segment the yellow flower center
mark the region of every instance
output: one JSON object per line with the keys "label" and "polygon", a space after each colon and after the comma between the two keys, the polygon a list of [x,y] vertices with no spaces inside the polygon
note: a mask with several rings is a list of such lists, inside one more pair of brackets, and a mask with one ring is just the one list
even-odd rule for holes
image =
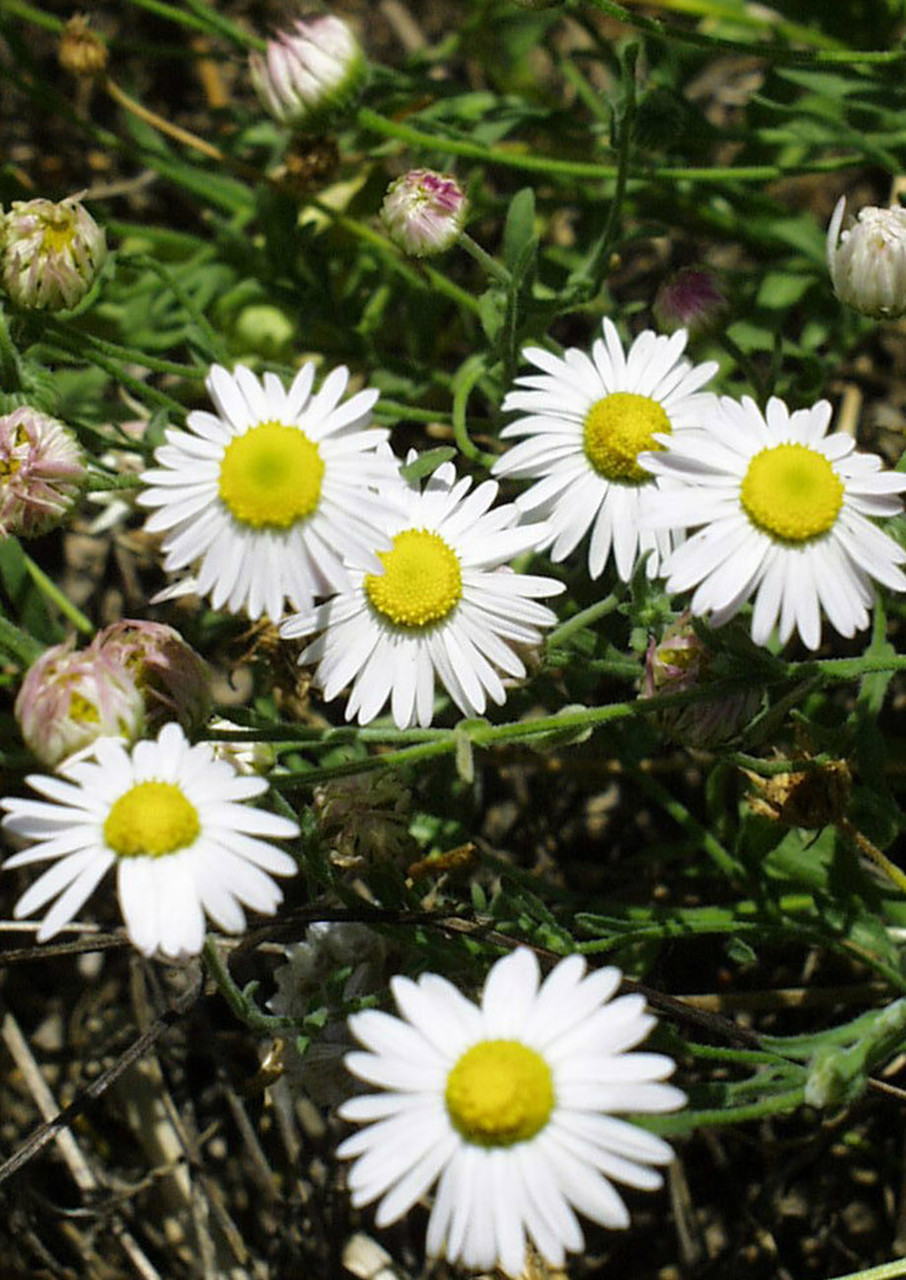
{"label": "yellow flower center", "polygon": [[88,700],[85,696],[75,690],[70,696],[68,717],[77,723],[96,724],[100,723],[100,716],[96,705]]}
{"label": "yellow flower center", "polygon": [[155,781],[147,781],[135,785],[114,803],[104,824],[103,833],[107,845],[118,857],[161,856],[173,853],[194,843],[200,832],[201,826],[197,811],[177,785]]}
{"label": "yellow flower center", "polygon": [[236,520],[255,529],[287,529],[314,511],[320,499],[324,465],[317,446],[299,429],[273,420],[254,426],[227,446],[221,465],[219,488],[220,497]]}
{"label": "yellow flower center", "polygon": [[537,1052],[517,1041],[501,1040],[482,1041],[464,1053],[449,1073],[445,1093],[445,1102],[451,1122],[461,1135],[473,1144],[489,1147],[508,1146],[532,1139],[549,1120],[555,1101],[552,1077],[549,1066]]}
{"label": "yellow flower center", "polygon": [[653,439],[655,433],[668,434],[672,431],[671,422],[662,405],[649,397],[629,392],[615,392],[596,401],[587,412],[584,422],[584,450],[591,467],[608,480],[636,484],[653,479],[636,461],[641,451],[660,451],[665,447]]}
{"label": "yellow flower center", "polygon": [[61,254],[70,248],[77,233],[77,219],[74,213],[59,209],[52,215],[45,215],[42,219],[42,230],[41,251],[51,254]]}
{"label": "yellow flower center", "polygon": [[438,534],[422,529],[407,529],[396,535],[390,551],[377,553],[385,569],[384,575],[367,575],[364,583],[366,592],[374,608],[399,627],[422,628],[440,622],[450,614],[462,596],[462,579],[459,559],[456,554]]}
{"label": "yellow flower center", "polygon": [[762,450],[750,461],[741,489],[742,506],[754,524],[768,534],[782,541],[798,544],[826,533],[834,524],[843,504],[844,484],[834,472],[831,463],[821,454],[802,444],[783,444]]}

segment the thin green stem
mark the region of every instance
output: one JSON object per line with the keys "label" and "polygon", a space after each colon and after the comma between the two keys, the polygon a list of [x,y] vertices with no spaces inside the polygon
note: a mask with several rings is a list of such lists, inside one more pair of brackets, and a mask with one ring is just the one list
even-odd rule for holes
{"label": "thin green stem", "polygon": [[438,292],[443,293],[458,305],[477,315],[480,311],[477,300],[438,271],[426,264],[422,268],[424,276],[407,262],[389,239],[370,227],[316,199],[312,199],[309,203],[343,230],[377,250],[386,265],[414,288],[424,290],[427,284]]}
{"label": "thin green stem", "polygon": [[95,627],[90,621],[64,594],[27,554],[23,552],[23,560],[30,577],[48,601],[54,605],[83,635],[94,635]]}
{"label": "thin green stem", "polygon": [[128,255],[120,254],[120,260],[125,263],[149,270],[163,282],[177,300],[189,319],[193,321],[200,333],[194,337],[194,343],[208,359],[219,362],[227,360],[228,354],[222,339],[192,298],[182,286],[175,272],[148,254],[137,253]]}
{"label": "thin green stem", "polygon": [[458,243],[482,268],[490,278],[497,281],[507,287],[511,286],[512,280],[511,273],[471,237],[465,232],[461,232]]}
{"label": "thin green stem", "polygon": [[608,596],[574,615],[552,631],[547,638],[547,646],[548,652],[564,644],[573,634],[582,629],[591,626],[599,619],[614,611],[619,603],[619,599],[616,595],[612,594]]}
{"label": "thin green stem", "polygon": [[821,65],[836,64],[887,65],[906,59],[906,51],[899,49],[887,51],[863,51],[847,49],[814,49],[796,50],[765,42],[736,41],[666,24],[657,19],[634,13],[612,0],[580,0],[608,16],[650,36],[673,43],[684,43],[707,49],[719,49],[738,55],[752,55],[766,59],[778,65]]}
{"label": "thin green stem", "polygon": [[650,774],[637,769],[631,769],[631,776],[643,792],[656,803],[689,835],[696,841],[715,866],[723,875],[733,878],[744,876],[744,868],[721,844],[711,832],[698,821],[684,805]]}
{"label": "thin green stem", "polygon": [[202,381],[208,372],[203,364],[190,365],[158,358],[139,348],[116,343],[84,332],[65,327],[53,320],[47,320],[45,338],[56,343],[68,345],[69,349],[89,362],[96,354],[129,365],[139,365],[151,372],[174,376],[194,381]]}
{"label": "thin green stem", "polygon": [[[549,179],[612,181],[618,177],[618,166],[567,160],[531,154],[515,142],[506,147],[487,146],[470,140],[422,131],[408,124],[385,117],[363,106],[357,111],[356,119],[360,128],[384,137],[394,138],[416,149],[477,159],[487,163],[544,175]],[[835,172],[858,162],[862,156],[847,155],[792,166],[766,165],[715,167],[686,167],[628,168],[627,184],[634,180],[672,185],[681,180],[704,182],[762,183],[797,174]]]}
{"label": "thin green stem", "polygon": [[484,467],[490,468],[496,460],[496,456],[483,451],[474,444],[468,435],[467,413],[468,401],[470,394],[485,372],[485,358],[481,353],[468,358],[453,378],[454,396],[452,410],[452,422],[455,441],[463,456]]}
{"label": "thin green stem", "polygon": [[61,33],[65,25],[64,21],[50,14],[44,9],[40,9],[28,3],[24,0],[2,0],[2,10],[7,14],[19,17],[35,25],[56,33]]}
{"label": "thin green stem", "polygon": [[906,1276],[906,1259],[902,1258],[891,1262],[835,1278],[835,1280],[898,1280],[898,1278]]}
{"label": "thin green stem", "polygon": [[621,73],[622,103],[614,109],[614,131],[617,156],[617,171],[615,188],[611,199],[604,228],[580,269],[570,277],[569,286],[575,296],[593,296],[601,286],[600,273],[601,263],[606,261],[618,233],[627,184],[636,110],[636,88],[635,79],[639,45],[633,44],[623,50],[620,60]]}
{"label": "thin green stem", "polygon": [[805,1101],[805,1090],[803,1086],[771,1095],[760,1101],[742,1106],[697,1110],[681,1111],[674,1115],[660,1116],[647,1122],[645,1127],[661,1135],[681,1135],[696,1129],[723,1127],[766,1118],[797,1109]]}
{"label": "thin green stem", "polygon": [[204,941],[203,954],[209,973],[219,991],[238,1019],[251,1029],[266,1034],[282,1031],[298,1031],[298,1024],[292,1018],[262,1014],[256,1005],[245,995],[232,978],[227,964],[222,957],[215,938],[209,934]]}

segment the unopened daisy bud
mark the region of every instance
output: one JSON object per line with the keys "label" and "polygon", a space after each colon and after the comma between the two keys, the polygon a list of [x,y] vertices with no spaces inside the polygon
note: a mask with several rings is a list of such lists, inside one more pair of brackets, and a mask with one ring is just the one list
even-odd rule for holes
{"label": "unopened daisy bud", "polygon": [[[674,694],[705,687],[714,681],[712,669],[713,651],[701,638],[691,623],[691,616],[687,611],[667,628],[659,644],[652,636],[646,654],[641,696],[647,698],[660,694]],[[762,694],[760,688],[751,688],[688,706],[665,709],[659,713],[656,722],[666,736],[684,745],[704,749],[714,747],[733,739],[755,715],[760,705]]]}
{"label": "unopened daisy bud", "polygon": [[98,75],[106,69],[108,59],[107,48],[103,41],[91,30],[88,19],[83,15],[75,14],[65,24],[58,49],[58,60],[61,67],[68,72],[79,77],[91,78]]}
{"label": "unopened daisy bud", "polygon": [[880,319],[894,319],[906,313],[906,209],[869,207],[860,210],[857,222],[843,230],[846,207],[845,197],[841,197],[836,206],[827,232],[827,262],[833,286],[838,298],[859,313]]}
{"label": "unopened daisy bud", "polygon": [[76,500],[87,473],[83,454],[74,436],[64,424],[28,406],[23,406],[8,414],[0,416],[0,537],[16,536],[31,537],[40,535],[62,521]]}
{"label": "unopened daisy bud", "polygon": [[663,333],[672,333],[681,328],[686,330],[691,338],[702,336],[716,332],[729,316],[730,305],[717,274],[707,268],[690,266],[679,270],[662,282],[656,293],[652,309],[658,329]]}
{"label": "unopened daisy bud", "polygon": [[72,308],[84,298],[96,280],[107,255],[105,233],[75,196],[57,203],[41,198],[25,202],[14,202],[0,225],[2,256],[0,260],[0,281],[12,300],[22,307],[55,311]]}
{"label": "unopened daisy bud", "polygon": [[51,767],[103,736],[116,736],[135,742],[145,729],[145,704],[143,695],[130,673],[115,655],[105,653],[92,646],[76,653],[73,640],[49,648],[27,671],[15,703],[14,712],[25,743],[42,763]]}
{"label": "unopened daisy bud", "polygon": [[380,216],[392,241],[406,253],[416,257],[422,257],[444,252],[455,244],[462,233],[467,213],[468,203],[463,190],[452,177],[426,169],[413,169],[394,181],[389,187],[381,207]]}
{"label": "unopened daisy bud", "polygon": [[190,737],[206,724],[212,708],[211,679],[207,664],[175,630],[167,625],[148,621],[123,619],[98,633],[91,647],[117,660],[130,672],[136,685],[143,695],[148,729],[156,730],[168,721],[176,719]]}
{"label": "unopened daisy bud", "polygon": [[362,50],[348,23],[334,15],[314,15],[296,21],[292,31],[280,32],[268,42],[264,54],[253,50],[249,59],[251,78],[262,105],[280,124],[299,131],[318,131],[329,117],[348,106],[364,83],[367,68]]}

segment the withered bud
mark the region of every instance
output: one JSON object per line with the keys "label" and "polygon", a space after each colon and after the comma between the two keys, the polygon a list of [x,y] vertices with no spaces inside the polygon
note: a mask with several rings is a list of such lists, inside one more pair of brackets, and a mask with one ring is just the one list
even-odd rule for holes
{"label": "withered bud", "polygon": [[66,71],[78,77],[95,78],[107,69],[108,53],[105,43],[91,30],[88,19],[83,14],[75,14],[69,19],[64,28],[58,49],[58,60],[61,67]]}
{"label": "withered bud", "polygon": [[815,830],[840,822],[845,816],[853,780],[848,766],[845,760],[831,760],[824,764],[802,771],[780,773],[765,777],[743,770],[755,789],[747,797],[749,805],[753,811],[787,826]]}

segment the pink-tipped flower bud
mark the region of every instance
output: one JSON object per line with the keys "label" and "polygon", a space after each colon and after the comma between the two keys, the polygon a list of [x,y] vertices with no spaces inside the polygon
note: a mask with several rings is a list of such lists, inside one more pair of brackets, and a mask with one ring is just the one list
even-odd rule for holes
{"label": "pink-tipped flower bud", "polygon": [[[646,698],[661,694],[676,694],[707,686],[715,681],[711,670],[713,652],[694,629],[689,612],[685,612],[673,623],[668,626],[659,644],[652,636],[647,650],[641,696]],[[655,722],[666,736],[684,745],[704,749],[716,747],[736,737],[756,713],[761,703],[762,690],[755,687],[686,706],[662,709]]]}
{"label": "pink-tipped flower bud", "polygon": [[381,208],[380,215],[390,237],[397,246],[411,256],[424,257],[445,251],[454,245],[462,233],[468,209],[467,197],[457,182],[449,176],[425,169],[413,169],[390,183]]}
{"label": "pink-tipped flower bud", "polygon": [[143,697],[148,732],[155,734],[166,721],[177,720],[189,737],[194,736],[206,723],[212,711],[211,677],[207,665],[198,653],[172,628],[164,624],[147,621],[124,619],[105,628],[97,634],[91,648],[125,667]]}
{"label": "pink-tipped flower bud", "polygon": [[14,202],[0,224],[0,282],[13,301],[25,308],[56,311],[73,308],[91,289],[105,261],[107,252],[105,233],[75,196],[57,203],[43,198],[24,202]]}
{"label": "pink-tipped flower bud", "polygon": [[44,765],[51,767],[103,736],[118,736],[133,742],[142,736],[145,726],[145,704],[143,696],[131,675],[115,655],[108,655],[91,646],[84,651],[74,652],[74,640],[47,649],[27,671],[15,703],[14,712],[26,745]]}
{"label": "pink-tipped flower bud", "polygon": [[0,417],[0,537],[17,536],[31,537],[41,535],[64,519],[78,496],[87,475],[84,456],[73,434],[60,422],[26,405]]}
{"label": "pink-tipped flower bud", "polygon": [[333,15],[314,15],[296,21],[292,31],[280,32],[268,41],[265,53],[254,51],[250,54],[249,63],[253,85],[263,106],[279,123],[296,131],[317,132],[333,114],[346,108],[358,93],[365,80],[366,64],[363,52],[349,25],[342,19]]}
{"label": "pink-tipped flower bud", "polygon": [[842,196],[836,205],[827,233],[827,262],[834,290],[840,300],[861,314],[880,319],[894,319],[906,313],[906,209],[869,207],[860,210],[857,221],[844,230],[843,225],[847,200]]}
{"label": "pink-tipped flower bud", "polygon": [[652,307],[653,316],[660,332],[669,334],[685,328],[691,338],[712,334],[722,327],[730,314],[730,304],[717,273],[705,267],[690,266],[680,269],[662,282],[657,291]]}

